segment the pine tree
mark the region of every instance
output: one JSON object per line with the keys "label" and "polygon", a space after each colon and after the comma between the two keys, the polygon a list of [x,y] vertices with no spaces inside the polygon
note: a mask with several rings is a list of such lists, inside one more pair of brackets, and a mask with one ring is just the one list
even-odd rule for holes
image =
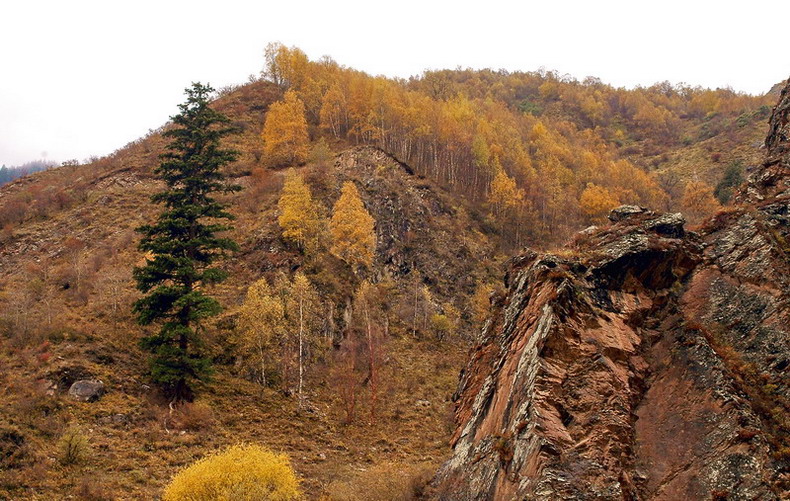
{"label": "pine tree", "polygon": [[153,171],[167,185],[165,190],[152,196],[152,201],[165,206],[154,224],[142,226],[136,230],[144,235],[138,249],[149,254],[144,266],[135,268],[133,273],[138,289],[146,294],[133,305],[140,325],[162,324],[158,333],[142,338],[141,346],[152,354],[150,362],[151,377],[168,395],[177,400],[191,399],[195,382],[206,380],[211,373],[210,360],[201,354],[200,320],[218,314],[221,308],[218,302],[204,293],[204,286],[222,281],[227,273],[211,265],[238,247],[232,240],[217,235],[231,228],[219,221],[233,219],[225,205],[215,200],[212,194],[238,191],[239,187],[228,183],[220,168],[235,160],[237,152],[219,147],[221,138],[233,132],[226,117],[210,108],[208,98],[214,89],[195,82],[191,88],[186,89],[187,101],[179,106],[180,113],[172,118],[173,126],[163,134],[170,139],[168,151],[160,155],[161,164]]}
{"label": "pine tree", "polygon": [[354,183],[347,182],[343,185],[340,197],[334,206],[330,226],[330,232],[332,239],[331,252],[354,268],[361,266],[367,267],[372,264],[376,243],[376,237],[374,229],[374,219],[365,208]]}

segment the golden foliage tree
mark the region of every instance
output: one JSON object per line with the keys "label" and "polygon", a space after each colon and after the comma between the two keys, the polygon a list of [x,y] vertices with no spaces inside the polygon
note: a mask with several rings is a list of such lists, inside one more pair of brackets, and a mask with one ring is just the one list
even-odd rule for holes
{"label": "golden foliage tree", "polygon": [[288,165],[302,164],[307,160],[309,149],[309,137],[304,105],[295,92],[290,90],[286,92],[283,100],[272,104],[267,113],[262,136],[264,147],[265,162],[271,167],[278,167]]}
{"label": "golden foliage tree", "polygon": [[587,186],[581,195],[579,203],[582,211],[591,222],[596,222],[603,221],[612,208],[616,207],[619,203],[616,197],[604,187],[589,182]]}
{"label": "golden foliage tree", "polygon": [[210,501],[221,500],[256,501],[260,500],[281,501],[295,500],[300,498],[299,482],[290,464],[289,458],[284,454],[277,454],[259,445],[236,445],[207,456],[179,472],[166,488],[162,497],[163,501]]}
{"label": "golden foliage tree", "polygon": [[473,321],[477,326],[481,326],[485,320],[489,317],[491,308],[490,305],[490,297],[494,289],[492,286],[481,282],[476,288],[474,293],[469,299],[469,304]]}
{"label": "golden foliage tree", "polygon": [[245,354],[256,354],[252,357],[248,355],[244,358],[257,359],[255,364],[260,384],[265,386],[267,382],[266,375],[266,355],[273,343],[284,338],[286,325],[284,305],[281,298],[274,293],[265,279],[260,279],[252,284],[248,289],[245,300],[239,311],[238,325],[240,347]]}
{"label": "golden foliage tree", "polygon": [[334,205],[330,225],[330,233],[332,241],[331,252],[354,268],[359,267],[369,267],[373,261],[376,244],[376,237],[374,229],[375,221],[365,208],[356,187],[353,182],[345,182],[342,188],[341,195]]}
{"label": "golden foliage tree", "polygon": [[703,219],[721,209],[721,206],[715,197],[711,186],[701,181],[690,181],[685,187],[681,203],[682,209],[684,213],[688,218],[690,223],[694,224],[698,223]]}
{"label": "golden foliage tree", "polygon": [[523,200],[524,195],[522,190],[518,189],[515,181],[512,177],[508,176],[502,168],[498,165],[494,178],[491,183],[491,187],[488,199],[493,208],[497,218],[501,218],[505,211],[517,207]]}
{"label": "golden foliage tree", "polygon": [[278,204],[280,213],[278,221],[283,233],[283,238],[294,243],[304,250],[309,251],[314,250],[318,243],[321,224],[318,205],[314,201],[310,189],[305,183],[301,175],[291,169],[287,174],[280,199]]}
{"label": "golden foliage tree", "polygon": [[315,346],[320,299],[314,287],[303,273],[297,272],[290,285],[286,300],[286,315],[296,348],[296,358],[298,369],[297,394],[300,404],[303,402],[303,393],[306,364],[309,349]]}

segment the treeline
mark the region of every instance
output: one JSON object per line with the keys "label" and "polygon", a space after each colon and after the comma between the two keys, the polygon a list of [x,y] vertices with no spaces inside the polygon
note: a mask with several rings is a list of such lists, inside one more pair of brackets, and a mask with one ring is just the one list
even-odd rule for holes
{"label": "treeline", "polygon": [[429,72],[408,81],[376,77],[341,66],[329,58],[311,62],[301,50],[272,43],[267,49],[264,77],[287,90],[284,104],[304,114],[286,122],[306,122],[313,140],[322,134],[352,143],[376,145],[442,185],[488,206],[502,232],[516,245],[559,239],[582,225],[600,220],[613,204],[632,203],[665,209],[681,203],[679,195],[667,193],[658,177],[628,160],[625,154],[638,140],[642,150],[658,145],[684,144],[704,137],[687,137],[692,125],[698,125],[718,114],[732,115],[733,120],[758,120],[768,111],[766,98],[743,95],[727,89],[712,90],[662,83],[649,88],[617,89],[592,79],[580,82],[547,72],[519,73],[462,70]]}
{"label": "treeline", "polygon": [[0,186],[10,182],[20,177],[36,172],[48,169],[56,165],[55,163],[42,160],[36,160],[17,166],[8,167],[4,165],[0,168]]}

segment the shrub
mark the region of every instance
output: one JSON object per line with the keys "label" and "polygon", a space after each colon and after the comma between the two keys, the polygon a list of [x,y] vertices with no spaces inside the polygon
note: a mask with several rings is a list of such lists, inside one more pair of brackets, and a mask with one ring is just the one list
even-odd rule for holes
{"label": "shrub", "polygon": [[163,501],[260,500],[281,501],[294,500],[300,497],[297,478],[286,455],[278,454],[258,445],[236,445],[207,456],[179,472],[164,491]]}
{"label": "shrub", "polygon": [[365,501],[369,500],[386,501],[409,501],[422,498],[425,493],[425,489],[435,469],[432,465],[410,465],[385,462],[362,472],[348,481],[337,481],[330,484],[321,500],[332,501]]}
{"label": "shrub", "polygon": [[62,465],[71,465],[79,463],[86,459],[90,450],[90,446],[87,439],[77,427],[69,427],[61,437],[58,443],[59,459]]}
{"label": "shrub", "polygon": [[185,430],[196,432],[210,429],[214,426],[215,422],[214,414],[212,409],[208,404],[201,402],[183,403],[178,407],[173,415],[173,424],[176,429]]}

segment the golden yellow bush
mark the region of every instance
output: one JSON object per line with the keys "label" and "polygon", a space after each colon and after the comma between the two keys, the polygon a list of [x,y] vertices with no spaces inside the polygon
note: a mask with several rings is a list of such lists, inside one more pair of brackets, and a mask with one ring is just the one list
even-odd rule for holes
{"label": "golden yellow bush", "polygon": [[208,455],[178,473],[167,487],[163,495],[163,501],[250,501],[254,500],[283,501],[295,500],[301,497],[297,478],[290,464],[289,458],[284,454],[277,454],[264,447],[257,445],[234,445],[222,451]]}

